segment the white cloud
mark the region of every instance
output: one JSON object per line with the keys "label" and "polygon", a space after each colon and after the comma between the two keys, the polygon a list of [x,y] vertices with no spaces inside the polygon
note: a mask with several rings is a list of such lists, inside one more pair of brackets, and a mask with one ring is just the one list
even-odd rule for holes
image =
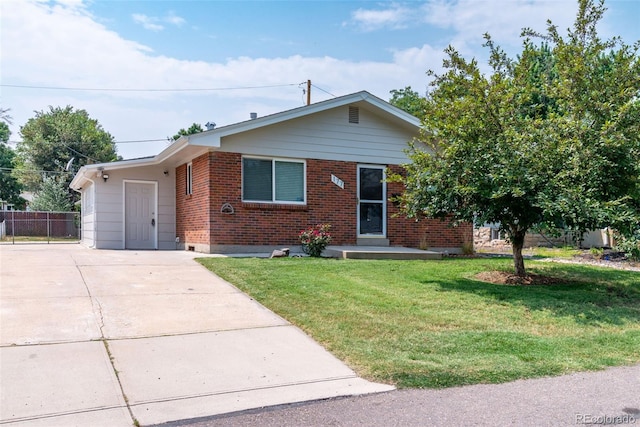
{"label": "white cloud", "polygon": [[186,23],[185,19],[181,17],[176,15],[173,11],[169,11],[164,17],[158,17],[148,16],[144,14],[133,14],[132,19],[137,23],[141,25],[146,29],[152,31],[161,31],[165,29],[165,26],[161,23],[170,24],[179,27]]}
{"label": "white cloud", "polygon": [[167,14],[163,19],[164,21],[168,23],[176,26],[179,27],[186,23],[185,19],[179,16],[175,15],[175,12],[171,11],[167,13]]}
{"label": "white cloud", "polygon": [[159,31],[164,30],[164,26],[158,24],[158,18],[154,18],[143,14],[133,14],[132,17],[135,22],[143,26],[145,29],[153,31]]}
{"label": "white cloud", "polygon": [[388,8],[379,10],[369,9],[358,9],[352,13],[352,21],[364,31],[371,31],[383,28],[389,28],[396,29],[405,27],[412,16],[410,9],[394,3]]}
{"label": "white cloud", "polygon": [[503,0],[499,1],[491,0],[430,0],[422,6],[421,14],[425,23],[452,30],[455,34],[452,44],[460,49],[476,48],[482,44],[483,34],[488,33],[501,44],[512,46],[519,46],[521,42],[520,35],[523,27],[529,27],[541,32],[546,32],[546,22],[549,17],[554,17],[554,23],[559,29],[563,30],[572,24],[578,6],[574,0]]}

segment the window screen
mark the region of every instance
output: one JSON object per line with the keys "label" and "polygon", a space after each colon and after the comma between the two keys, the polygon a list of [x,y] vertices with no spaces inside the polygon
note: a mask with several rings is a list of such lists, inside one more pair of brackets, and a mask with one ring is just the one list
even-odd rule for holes
{"label": "window screen", "polygon": [[275,183],[276,195],[275,200],[279,201],[300,202],[304,201],[304,163],[292,162],[275,161]]}
{"label": "window screen", "polygon": [[247,200],[266,201],[272,201],[272,160],[244,158],[243,161],[243,199]]}
{"label": "window screen", "polygon": [[243,200],[252,201],[279,202],[305,202],[304,192],[305,186],[304,167],[304,163],[299,161],[290,161],[266,159],[243,158]]}

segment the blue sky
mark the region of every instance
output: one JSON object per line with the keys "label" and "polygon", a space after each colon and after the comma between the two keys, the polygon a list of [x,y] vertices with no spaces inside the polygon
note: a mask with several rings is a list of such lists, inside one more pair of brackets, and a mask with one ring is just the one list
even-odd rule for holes
{"label": "blue sky", "polygon": [[[521,27],[531,27],[543,31],[548,18],[562,30],[570,26],[578,9],[576,0],[493,0],[359,1],[89,1],[80,0],[40,1],[5,0],[0,5],[2,39],[0,105],[11,110],[14,121],[11,141],[20,140],[19,129],[37,111],[68,105],[84,109],[120,142],[117,150],[125,159],[156,154],[166,146],[164,139],[192,123],[216,122],[220,126],[248,119],[251,111],[261,116],[303,105],[302,81],[313,80],[312,102],[363,90],[387,100],[390,90],[410,86],[423,93],[428,83],[425,71],[440,68],[445,47],[451,44],[468,58],[477,57],[483,65],[487,53],[481,46],[483,32],[489,32],[497,43],[513,54],[519,52]],[[607,38],[619,34],[628,45],[640,39],[640,0],[610,0],[599,32]],[[67,89],[19,88],[15,85]],[[151,139],[159,141],[128,142]]]}

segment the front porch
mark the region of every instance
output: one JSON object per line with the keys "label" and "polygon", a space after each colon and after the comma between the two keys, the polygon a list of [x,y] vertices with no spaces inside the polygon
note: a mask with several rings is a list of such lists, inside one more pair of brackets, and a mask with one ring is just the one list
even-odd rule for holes
{"label": "front porch", "polygon": [[376,246],[328,246],[323,253],[324,256],[345,259],[375,259],[410,260],[437,260],[442,259],[444,253],[440,252],[423,250],[404,247]]}

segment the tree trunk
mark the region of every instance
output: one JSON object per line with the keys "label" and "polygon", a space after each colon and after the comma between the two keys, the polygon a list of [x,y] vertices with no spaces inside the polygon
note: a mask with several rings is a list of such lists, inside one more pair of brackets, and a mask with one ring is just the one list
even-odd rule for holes
{"label": "tree trunk", "polygon": [[523,249],[526,230],[517,230],[512,232],[510,237],[512,246],[513,258],[514,262],[515,274],[520,277],[524,277],[526,275],[522,250]]}

